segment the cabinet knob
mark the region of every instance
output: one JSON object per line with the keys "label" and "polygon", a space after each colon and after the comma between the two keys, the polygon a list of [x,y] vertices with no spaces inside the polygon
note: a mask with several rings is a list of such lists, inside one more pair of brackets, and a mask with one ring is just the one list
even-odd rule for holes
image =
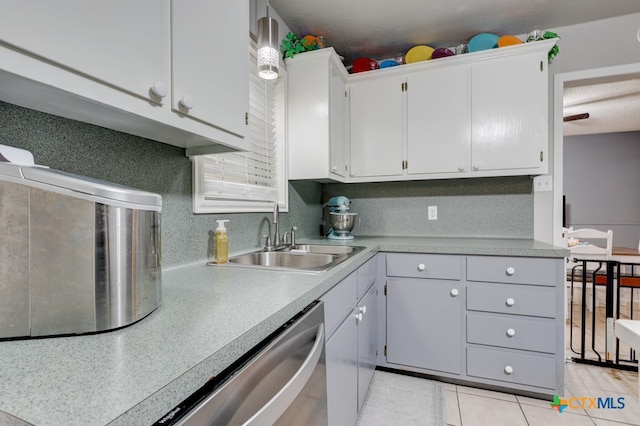
{"label": "cabinet knob", "polygon": [[504,371],[507,375],[511,375],[514,371],[513,367],[508,365],[506,367],[505,365]]}
{"label": "cabinet knob", "polygon": [[193,100],[190,95],[185,95],[180,99],[179,103],[182,107],[188,110],[192,109],[194,107]]}
{"label": "cabinet knob", "polygon": [[458,167],[458,171],[460,172],[464,172],[465,171],[465,167],[461,166],[462,167]]}
{"label": "cabinet knob", "polygon": [[455,297],[459,295],[459,290],[457,289],[453,289],[450,291],[450,295],[453,297]]}
{"label": "cabinet knob", "polygon": [[363,306],[359,307],[359,312],[364,315],[365,313],[366,315],[367,308],[366,306]]}
{"label": "cabinet knob", "polygon": [[473,165],[472,168],[473,171],[477,171],[481,169],[480,168],[478,165]]}
{"label": "cabinet knob", "polygon": [[417,268],[419,271],[423,271],[427,268],[426,267],[424,263],[420,263],[417,267]]}
{"label": "cabinet knob", "polygon": [[332,168],[333,173],[334,172],[337,172],[338,171],[338,167],[334,165]]}
{"label": "cabinet knob", "polygon": [[360,313],[358,313],[354,315],[355,319],[359,322],[361,322],[363,318],[363,314],[359,312]]}
{"label": "cabinet knob", "polygon": [[515,300],[512,298],[508,298],[506,301],[506,305],[510,307],[515,305]]}
{"label": "cabinet knob", "polygon": [[516,333],[514,329],[510,328],[509,328],[506,333],[508,337],[514,337]]}
{"label": "cabinet knob", "polygon": [[506,274],[509,276],[513,276],[515,273],[515,268],[513,267],[508,267],[506,270]]}
{"label": "cabinet knob", "polygon": [[151,90],[152,94],[160,98],[164,98],[168,93],[166,85],[161,81],[156,81],[153,85],[150,90]]}

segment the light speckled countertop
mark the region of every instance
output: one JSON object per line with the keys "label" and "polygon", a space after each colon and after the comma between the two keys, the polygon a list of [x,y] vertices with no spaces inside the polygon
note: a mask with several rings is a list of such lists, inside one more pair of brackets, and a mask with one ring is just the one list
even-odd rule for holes
{"label": "light speckled countertop", "polygon": [[531,240],[446,238],[359,237],[347,244],[366,246],[365,250],[326,272],[315,274],[261,270],[229,266],[211,267],[201,263],[163,270],[163,299],[160,307],[141,321],[123,329],[91,335],[0,342],[0,424],[69,425],[141,425],[153,423],[168,411],[310,303],[315,300],[379,251],[511,256],[565,257],[567,250]]}

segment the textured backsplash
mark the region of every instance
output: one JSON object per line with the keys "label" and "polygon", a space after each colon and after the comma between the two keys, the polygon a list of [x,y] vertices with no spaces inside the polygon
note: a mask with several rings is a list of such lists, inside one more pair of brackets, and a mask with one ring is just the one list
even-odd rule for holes
{"label": "textured backsplash", "polygon": [[[52,168],[117,183],[160,194],[163,198],[162,221],[162,265],[165,267],[206,260],[210,249],[210,234],[216,227],[215,219],[225,218],[232,220],[227,225],[230,241],[230,253],[247,251],[262,244],[260,236],[268,232],[267,222],[273,215],[266,213],[256,213],[217,215],[211,214],[193,215],[192,210],[192,171],[191,162],[184,154],[183,149],[99,127],[0,102],[0,143],[29,150],[34,154],[36,164],[46,165]],[[298,236],[317,235],[321,216],[322,185],[314,182],[299,182],[289,185],[290,208],[291,214],[282,213],[280,229],[284,232],[295,224],[299,229]]]}
{"label": "textured backsplash", "polygon": [[[357,235],[477,237],[533,238],[533,204],[532,179],[527,176],[511,177],[438,180],[358,184],[334,184],[324,185],[325,199],[338,195],[345,195],[352,200],[351,211],[358,213],[361,224],[353,233]],[[437,206],[438,218],[434,221],[427,220],[427,206]]]}
{"label": "textured backsplash", "polygon": [[[270,213],[256,213],[215,215],[211,214],[197,215],[192,214],[192,166],[183,149],[99,127],[0,102],[0,143],[29,150],[34,154],[36,163],[65,171],[125,185],[157,193],[163,197],[162,224],[162,265],[166,267],[206,260],[211,249],[211,233],[215,228],[215,218],[231,219],[228,228],[231,254],[241,252],[261,246],[261,236],[269,232]],[[533,204],[532,183],[530,177],[510,177],[355,184],[327,184],[299,181],[289,183],[289,213],[282,213],[280,229],[284,231],[296,224],[299,237],[319,236],[322,219],[322,200],[333,195],[345,195],[352,200],[352,211],[359,213],[361,224],[354,235],[438,236],[529,238],[533,237]],[[427,221],[426,212],[428,205],[438,206],[438,221]]]}

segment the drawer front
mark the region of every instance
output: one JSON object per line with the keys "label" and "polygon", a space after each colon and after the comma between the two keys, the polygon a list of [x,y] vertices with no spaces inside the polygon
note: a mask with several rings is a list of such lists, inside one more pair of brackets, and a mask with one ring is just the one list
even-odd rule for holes
{"label": "drawer front", "polygon": [[548,353],[552,354],[556,352],[556,325],[553,320],[545,319],[534,319],[502,315],[467,314],[467,342],[471,343],[517,349]]}
{"label": "drawer front", "polygon": [[401,254],[389,253],[386,258],[387,276],[402,277],[456,280],[461,280],[462,276],[462,268],[464,257],[460,256],[425,254]]}
{"label": "drawer front", "polygon": [[471,256],[467,258],[467,281],[474,281],[497,282],[503,283],[526,284],[545,286],[555,286],[558,282],[559,278],[558,269],[558,264],[562,265],[562,259],[538,258],[479,256]]}
{"label": "drawer front", "polygon": [[557,316],[556,307],[556,292],[554,288],[548,288],[529,286],[494,284],[469,283],[467,287],[467,296],[466,305],[468,310],[531,316],[554,318]]}
{"label": "drawer front", "polygon": [[556,361],[554,357],[550,356],[511,352],[475,347],[467,347],[467,375],[511,383],[534,386],[552,389],[556,387]]}
{"label": "drawer front", "polygon": [[369,260],[357,269],[357,298],[360,299],[366,292],[371,285],[375,282],[377,273],[377,256],[375,256]]}
{"label": "drawer front", "polygon": [[352,311],[356,303],[357,289],[357,273],[355,272],[344,279],[325,294],[320,299],[324,301],[325,320],[325,340],[329,339],[340,324]]}

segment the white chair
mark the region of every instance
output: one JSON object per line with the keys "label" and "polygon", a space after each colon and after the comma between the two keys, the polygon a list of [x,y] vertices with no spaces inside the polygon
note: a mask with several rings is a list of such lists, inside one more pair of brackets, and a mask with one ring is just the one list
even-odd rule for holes
{"label": "white chair", "polygon": [[574,230],[573,227],[563,229],[564,233],[563,237],[567,242],[567,246],[571,252],[572,256],[586,259],[605,260],[609,259],[612,254],[612,243],[613,235],[612,230],[602,231],[586,228]]}
{"label": "white chair", "polygon": [[[601,285],[604,278],[601,274],[606,274],[606,264],[598,264],[598,261],[611,259],[612,253],[612,243],[613,235],[612,230],[604,231],[589,228],[577,229],[569,228],[563,228],[563,237],[571,254],[567,264],[567,280],[571,282],[572,288],[574,283],[582,286],[583,265],[586,265],[588,282],[595,281],[587,290],[587,300],[585,301],[589,310],[593,309],[591,290],[596,288],[596,285]],[[597,306],[604,302],[604,290],[598,291]],[[573,262],[574,257],[580,260],[591,260],[594,262]],[[597,270],[599,275],[594,277],[593,272]]]}

